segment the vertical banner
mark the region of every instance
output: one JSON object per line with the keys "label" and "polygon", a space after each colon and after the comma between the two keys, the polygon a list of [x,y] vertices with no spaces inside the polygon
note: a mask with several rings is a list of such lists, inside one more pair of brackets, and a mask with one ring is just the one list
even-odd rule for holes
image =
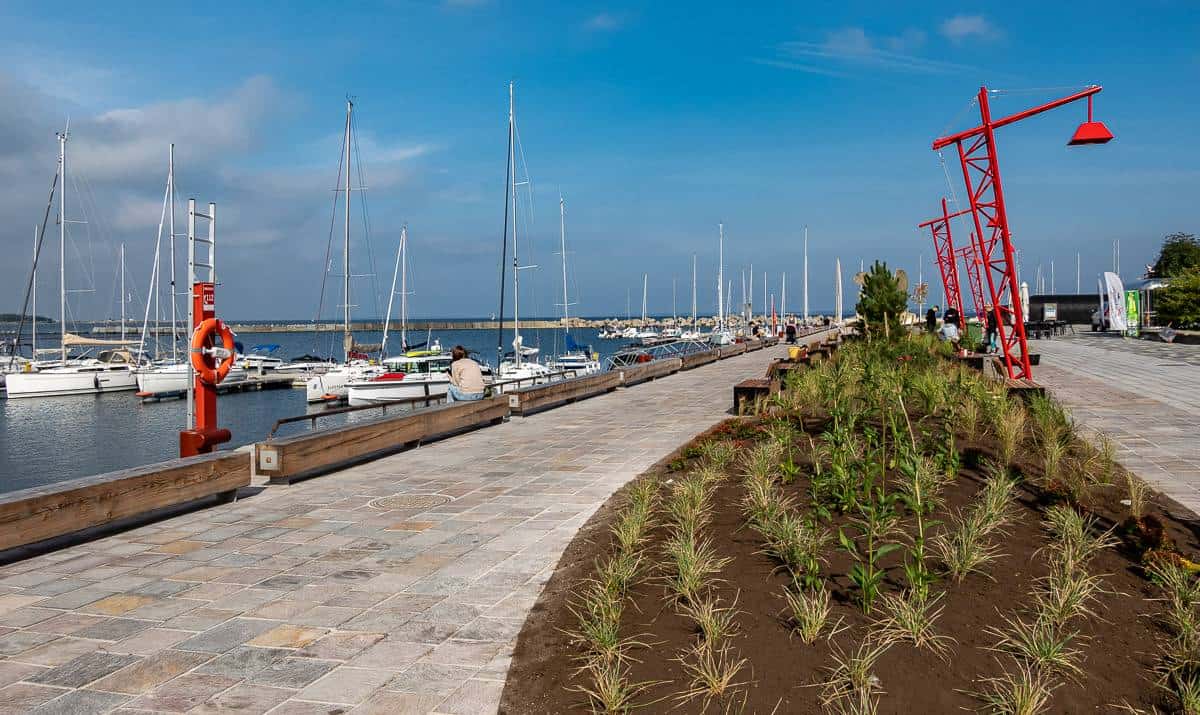
{"label": "vertical banner", "polygon": [[1123,332],[1128,328],[1126,313],[1125,292],[1120,277],[1111,271],[1103,274],[1108,306],[1109,330]]}
{"label": "vertical banner", "polygon": [[1127,322],[1126,334],[1135,337],[1139,335],[1140,320],[1139,317],[1139,291],[1135,290],[1130,290],[1125,292],[1125,302]]}

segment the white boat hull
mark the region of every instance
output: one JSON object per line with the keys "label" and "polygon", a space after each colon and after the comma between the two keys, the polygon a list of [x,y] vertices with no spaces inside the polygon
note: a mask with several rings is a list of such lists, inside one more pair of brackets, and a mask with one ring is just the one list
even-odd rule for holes
{"label": "white boat hull", "polygon": [[352,406],[378,404],[428,396],[438,398],[446,395],[450,386],[449,378],[440,379],[424,379],[378,380],[358,382],[347,385],[348,402]]}
{"label": "white boat hull", "polygon": [[348,383],[368,380],[382,373],[382,367],[365,365],[363,366],[342,366],[331,370],[322,375],[316,375],[309,378],[305,385],[307,403],[318,403],[346,399],[348,395]]}
{"label": "white boat hull", "polygon": [[[138,391],[148,393],[168,393],[185,391],[188,387],[188,371],[184,365],[140,371],[136,373]],[[231,384],[241,382],[247,379],[246,371],[238,367],[233,367],[221,384]]]}
{"label": "white boat hull", "polygon": [[6,385],[9,399],[58,396],[97,394],[132,390],[136,389],[136,381],[134,373],[127,369],[76,370],[68,368],[62,368],[29,373],[17,373],[8,375]]}

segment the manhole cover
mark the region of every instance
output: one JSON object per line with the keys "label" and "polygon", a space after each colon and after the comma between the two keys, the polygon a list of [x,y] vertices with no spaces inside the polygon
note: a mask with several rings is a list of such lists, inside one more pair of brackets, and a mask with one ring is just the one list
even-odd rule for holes
{"label": "manhole cover", "polygon": [[383,510],[410,509],[428,509],[450,502],[451,498],[438,494],[399,494],[373,500],[368,504],[373,508]]}

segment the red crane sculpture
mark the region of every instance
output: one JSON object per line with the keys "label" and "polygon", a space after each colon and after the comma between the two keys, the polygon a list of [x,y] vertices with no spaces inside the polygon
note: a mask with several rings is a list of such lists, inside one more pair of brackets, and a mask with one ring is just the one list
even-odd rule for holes
{"label": "red crane sculpture", "polygon": [[992,119],[988,100],[989,90],[982,86],[977,96],[981,119],[981,126],[934,140],[931,147],[936,151],[953,144],[957,147],[975,230],[975,249],[980,262],[980,271],[985,275],[990,301],[1008,376],[1014,379],[1031,379],[1032,375],[1010,231],[1005,206],[994,135],[996,129],[1082,99],[1088,99],[1088,120],[1078,128],[1068,145],[1103,144],[1114,137],[1103,124],[1092,119],[1092,97],[1102,90],[1101,86],[1092,86],[1068,96],[997,120]]}
{"label": "red crane sculpture", "polygon": [[929,228],[931,233],[947,306],[955,308],[960,316],[966,316],[961,297],[960,282],[957,267],[958,254],[953,243],[950,222],[950,218],[964,214],[967,211],[960,211],[952,216],[948,212],[946,201],[944,197],[941,201],[942,216],[920,224],[918,228]]}

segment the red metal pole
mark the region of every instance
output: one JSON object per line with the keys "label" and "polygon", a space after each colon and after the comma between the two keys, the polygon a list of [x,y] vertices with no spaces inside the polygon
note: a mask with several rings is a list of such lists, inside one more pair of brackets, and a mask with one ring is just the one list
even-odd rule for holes
{"label": "red metal pole", "polygon": [[986,303],[983,292],[980,273],[980,261],[976,253],[974,233],[969,236],[969,244],[958,250],[967,272],[967,281],[972,297],[976,317],[983,320],[986,310]]}
{"label": "red metal pole", "polygon": [[963,215],[964,211],[958,212],[952,216],[948,212],[946,201],[944,197],[941,201],[943,211],[941,216],[918,226],[930,228],[944,290],[947,305],[954,307],[962,318],[966,317],[961,298],[961,286],[957,266],[957,254],[953,244],[950,220],[953,216]]}
{"label": "red metal pole", "polygon": [[[1092,96],[1102,91],[1102,86],[1091,86],[1081,91],[1063,98],[1014,114],[992,122],[985,122],[980,126],[952,135],[936,139],[932,145],[933,150],[937,150],[973,137],[982,135],[987,131],[992,131],[996,129],[1079,100],[1087,98],[1090,106]],[[981,88],[981,95],[986,96],[987,88]],[[987,100],[981,100],[981,105],[985,104]],[[1089,112],[1089,123],[1091,117]]]}
{"label": "red metal pole", "polygon": [[[229,441],[231,437],[231,431],[217,427],[217,386],[205,382],[197,372],[194,377],[195,413],[195,424],[189,429],[180,432],[180,457],[186,457],[211,453],[216,445]],[[192,335],[205,320],[215,317],[215,285],[210,282],[197,282],[192,285],[193,318]],[[203,359],[210,368],[215,367],[215,358],[206,354]]]}

